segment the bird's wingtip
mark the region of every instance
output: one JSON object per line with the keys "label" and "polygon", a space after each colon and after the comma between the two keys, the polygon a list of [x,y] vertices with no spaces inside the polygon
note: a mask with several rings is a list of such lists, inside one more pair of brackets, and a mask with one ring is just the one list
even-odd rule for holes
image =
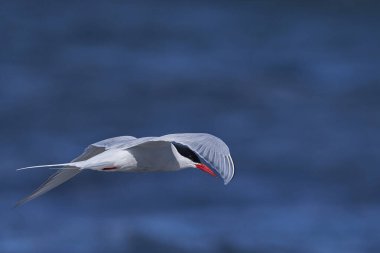
{"label": "bird's wingtip", "polygon": [[21,206],[27,202],[27,199],[24,198],[20,200],[13,204],[13,208],[17,208]]}

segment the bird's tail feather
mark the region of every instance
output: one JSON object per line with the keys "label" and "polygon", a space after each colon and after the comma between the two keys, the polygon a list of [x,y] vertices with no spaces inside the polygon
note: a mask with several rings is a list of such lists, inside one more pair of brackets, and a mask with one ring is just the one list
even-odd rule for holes
{"label": "bird's tail feather", "polygon": [[75,162],[73,163],[56,164],[46,165],[40,165],[27,167],[16,169],[19,170],[23,170],[35,168],[42,168],[59,169],[81,169],[81,167],[77,165],[79,164]]}

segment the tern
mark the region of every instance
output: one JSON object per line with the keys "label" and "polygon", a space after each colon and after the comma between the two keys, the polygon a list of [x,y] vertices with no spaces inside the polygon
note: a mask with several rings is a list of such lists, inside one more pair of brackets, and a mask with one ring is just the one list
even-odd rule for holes
{"label": "tern", "polygon": [[47,165],[32,166],[19,169],[20,170],[35,168],[46,168],[57,169],[58,171],[50,177],[38,188],[29,195],[17,202],[17,206],[36,198],[67,181],[75,176],[82,171],[87,169],[108,172],[140,172],[163,171],[176,171],[188,168],[196,168],[213,176],[217,176],[211,168],[219,173],[225,184],[228,184],[234,175],[234,164],[228,146],[220,139],[210,134],[202,133],[183,133],[179,134],[170,134],[158,137],[146,137],[138,138],[131,136],[122,136],[106,139],[95,143],[88,146],[80,156],[68,163]]}

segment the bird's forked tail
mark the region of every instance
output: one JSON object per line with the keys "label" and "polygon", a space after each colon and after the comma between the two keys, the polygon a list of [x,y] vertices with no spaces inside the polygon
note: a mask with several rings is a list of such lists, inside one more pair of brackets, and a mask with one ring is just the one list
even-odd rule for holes
{"label": "bird's forked tail", "polygon": [[81,166],[79,166],[78,162],[73,162],[71,163],[56,164],[46,165],[40,165],[27,167],[16,169],[19,170],[23,170],[35,168],[42,168],[59,169],[81,169]]}

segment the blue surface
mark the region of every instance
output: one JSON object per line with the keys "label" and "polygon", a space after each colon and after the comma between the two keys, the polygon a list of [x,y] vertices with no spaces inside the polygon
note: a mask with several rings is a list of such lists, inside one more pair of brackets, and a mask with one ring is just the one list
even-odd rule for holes
{"label": "blue surface", "polygon": [[[125,3],[121,1],[2,1],[0,11],[0,140],[1,175],[0,180],[0,253],[25,252],[247,252],[370,253],[380,251],[380,146],[379,25],[380,20],[378,4],[374,1],[329,1],[317,4],[253,1],[166,3]],[[34,190],[52,171],[44,169],[16,172],[17,168],[34,165],[66,162],[78,155],[86,145],[106,138],[120,135],[153,136],[177,132],[207,132],[221,137],[230,147],[236,168],[236,176],[227,187],[222,181],[193,170],[170,173],[136,174],[84,173],[64,185],[36,200],[16,209],[11,208],[18,199]]]}

